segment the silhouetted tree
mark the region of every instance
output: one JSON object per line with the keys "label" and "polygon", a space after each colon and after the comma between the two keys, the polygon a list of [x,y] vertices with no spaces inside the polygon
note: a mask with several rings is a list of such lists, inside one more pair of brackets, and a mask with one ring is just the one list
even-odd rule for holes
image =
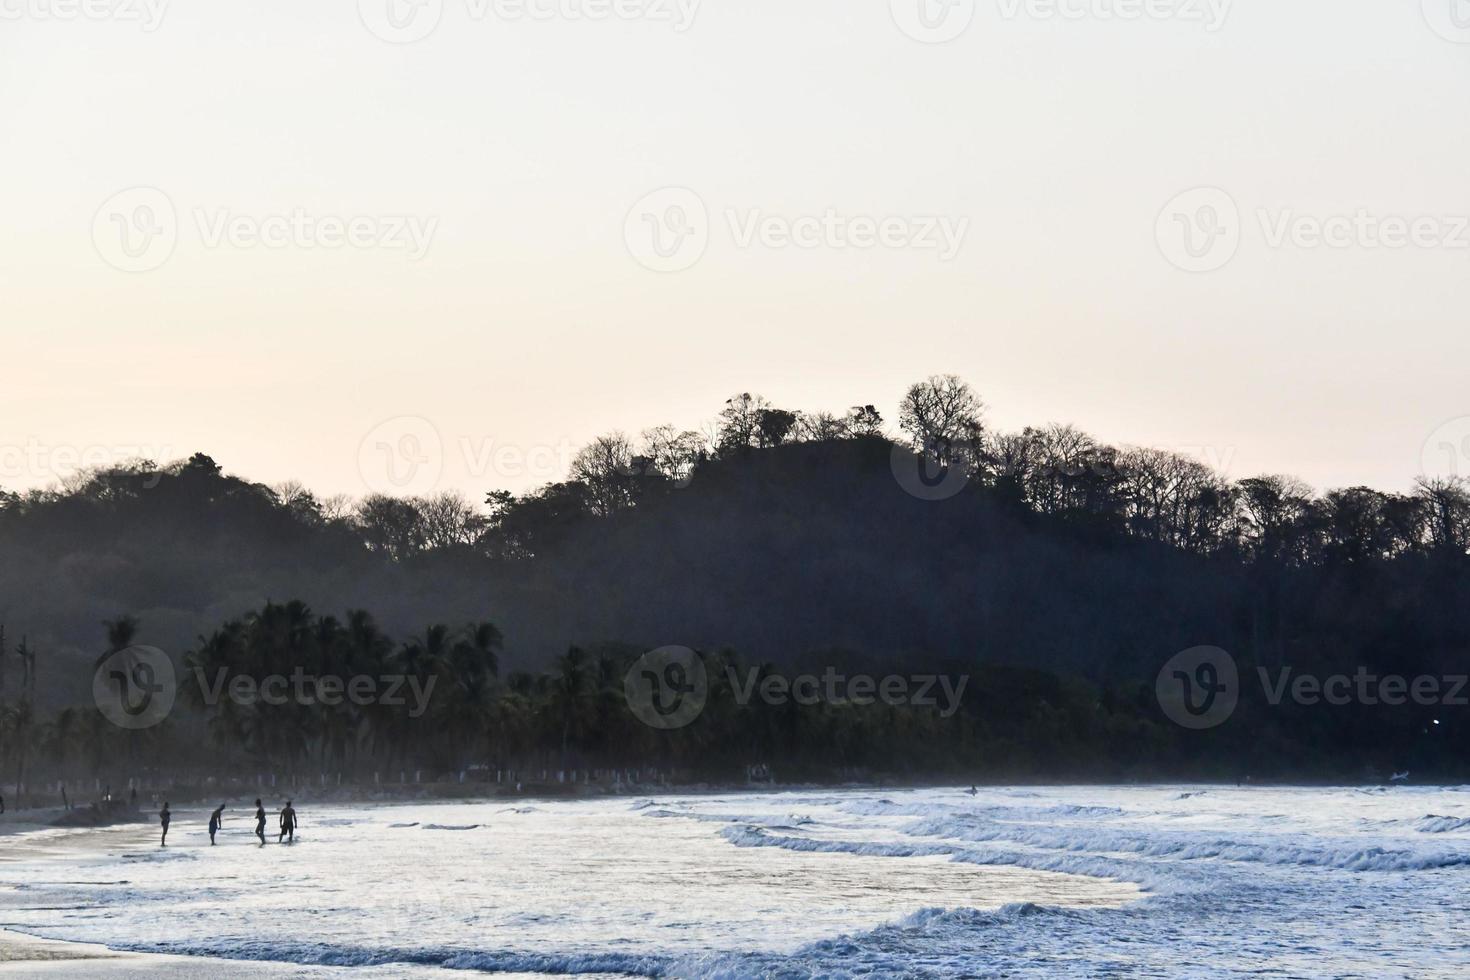
{"label": "silhouetted tree", "polygon": [[969,385],[954,375],[936,375],[911,386],[900,404],[899,428],[910,436],[916,449],[946,464],[970,461],[983,432],[981,418],[983,404]]}
{"label": "silhouetted tree", "polygon": [[592,514],[605,517],[632,506],[635,501],[635,471],[633,449],[627,437],[622,432],[614,432],[598,438],[578,452],[572,461],[571,478],[586,488],[587,501]]}

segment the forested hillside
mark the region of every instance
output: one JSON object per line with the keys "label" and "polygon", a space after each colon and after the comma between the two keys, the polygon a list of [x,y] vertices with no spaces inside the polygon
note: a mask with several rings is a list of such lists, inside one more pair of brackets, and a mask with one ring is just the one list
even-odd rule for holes
{"label": "forested hillside", "polygon": [[[958,379],[939,377],[914,386],[891,428],[871,405],[837,416],[783,411],[750,394],[729,401],[708,436],[662,427],[635,439],[612,433],[579,454],[569,479],[518,498],[487,488],[483,504],[450,493],[422,499],[319,500],[301,486],[267,487],[224,473],[207,455],[159,466],[146,461],[85,475],[64,488],[5,496],[0,514],[0,612],[11,644],[23,636],[37,653],[43,701],[72,701],[86,696],[85,666],[105,648],[100,622],[127,614],[142,622],[140,638],[180,655],[219,623],[271,599],[296,598],[319,610],[371,609],[386,633],[400,636],[431,622],[495,621],[506,637],[505,660],[516,667],[542,668],[572,644],[606,641],[732,649],[755,661],[824,663],[834,656],[1025,664],[1111,682],[1145,677],[1174,651],[1200,642],[1222,646],[1251,662],[1366,665],[1412,673],[1454,664],[1470,623],[1470,497],[1458,483],[1432,483],[1407,496],[1356,488],[1317,495],[1285,476],[1228,481],[1194,461],[1170,453],[1102,446],[1074,428],[1055,426],[1009,434],[986,431],[978,398]],[[921,466],[942,474],[950,476],[917,483]]]}

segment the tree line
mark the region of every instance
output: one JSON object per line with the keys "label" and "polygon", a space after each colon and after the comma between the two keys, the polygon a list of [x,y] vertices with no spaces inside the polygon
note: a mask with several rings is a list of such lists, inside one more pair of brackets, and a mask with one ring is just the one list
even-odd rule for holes
{"label": "tree line", "polygon": [[[320,499],[296,484],[270,488],[228,475],[209,457],[112,467],[0,501],[0,617],[26,635],[0,635],[0,778],[24,782],[37,772],[86,774],[173,762],[347,772],[656,765],[725,773],[762,761],[784,774],[859,770],[1106,773],[1360,769],[1369,758],[1402,768],[1406,753],[1446,753],[1465,738],[1453,711],[1432,720],[1413,712],[1245,707],[1221,735],[1184,734],[1164,725],[1152,700],[1152,674],[1171,653],[1204,642],[1230,648],[1246,673],[1254,664],[1427,673],[1459,665],[1470,620],[1470,501],[1463,480],[1423,480],[1408,494],[1353,488],[1317,493],[1285,475],[1229,480],[1179,453],[1104,445],[1068,425],[993,432],[977,393],[947,374],[913,384],[896,410],[894,432],[871,404],[836,414],[785,410],[752,393],[734,396],[700,432],[662,425],[634,437],[610,432],[578,452],[566,479],[518,496],[492,490],[481,507],[461,497]],[[628,714],[621,687],[625,670],[645,649],[672,641],[698,646],[716,661],[781,671],[860,658],[874,671],[952,668],[985,679],[957,716],[827,705],[799,710],[732,705],[717,685],[705,715],[683,733],[655,733]],[[78,649],[87,662],[136,638],[135,613],[175,656],[186,683],[193,669],[401,673],[436,685],[428,713],[415,719],[374,705],[186,704],[155,731],[114,730],[85,699],[87,673],[62,654]],[[889,470],[893,456],[963,475],[963,490],[940,504],[907,497]],[[106,642],[56,639],[60,626],[108,621]],[[1197,754],[1202,744],[1231,745],[1225,756]],[[254,609],[220,625],[218,609]],[[307,595],[299,602],[261,602],[268,595]],[[359,609],[338,619],[311,608]]]}
{"label": "tree line", "polygon": [[[985,423],[982,398],[954,375],[937,375],[910,386],[897,410],[897,433],[890,433],[874,405],[855,406],[843,414],[780,409],[758,394],[737,393],[702,431],[657,425],[635,438],[619,431],[600,436],[575,454],[567,478],[521,495],[491,489],[479,506],[455,490],[416,498],[371,494],[356,500],[341,495],[320,498],[296,481],[267,487],[242,482],[236,492],[252,492],[297,523],[343,532],[371,552],[399,561],[432,551],[466,551],[502,558],[528,557],[578,519],[615,516],[652,496],[685,487],[710,463],[789,445],[893,438],[935,466],[961,468],[976,488],[1035,513],[1085,523],[1102,531],[1160,542],[1190,553],[1295,564],[1346,562],[1416,553],[1470,553],[1470,484],[1463,478],[1422,478],[1408,495],[1355,486],[1318,494],[1294,476],[1271,474],[1231,481],[1194,458],[1168,450],[1109,446],[1071,425],[1054,424],[1011,432],[992,431]],[[57,487],[0,495],[0,517],[11,518],[77,501],[109,501],[143,494],[164,483],[221,478],[220,466],[202,453],[161,467],[148,459],[74,475]]]}
{"label": "tree line", "polygon": [[[501,632],[491,623],[433,627],[397,642],[380,630],[369,611],[317,616],[303,601],[276,602],[221,624],[181,659],[178,706],[161,725],[137,732],[116,727],[91,708],[68,707],[45,718],[33,707],[25,678],[13,685],[0,717],[0,763],[10,775],[14,801],[36,803],[49,782],[105,781],[120,787],[134,777],[199,786],[207,779],[261,774],[313,784],[320,774],[361,786],[396,781],[404,770],[444,783],[474,772],[472,784],[525,782],[534,793],[561,773],[625,773],[652,769],[684,779],[739,783],[754,769],[785,782],[896,779],[998,780],[1380,779],[1393,769],[1412,766],[1424,774],[1464,774],[1465,764],[1453,741],[1429,739],[1399,712],[1362,706],[1340,715],[1274,709],[1248,688],[1243,691],[1243,723],[1211,732],[1184,731],[1161,718],[1150,684],[1099,685],[1046,670],[951,660],[927,665],[966,679],[965,694],[952,705],[823,696],[813,701],[750,697],[773,677],[791,677],[789,668],[745,661],[734,651],[705,651],[705,706],[689,726],[667,732],[648,726],[626,697],[625,679],[646,650],[615,643],[570,648],[545,671],[500,671]],[[320,686],[278,700],[204,697],[215,676],[414,677],[431,695],[422,714],[402,703],[319,698]],[[98,661],[139,641],[137,620],[121,617],[105,624],[106,648]],[[841,669],[875,676],[912,670],[912,665],[868,659],[840,663]],[[25,666],[22,643],[0,662]]]}

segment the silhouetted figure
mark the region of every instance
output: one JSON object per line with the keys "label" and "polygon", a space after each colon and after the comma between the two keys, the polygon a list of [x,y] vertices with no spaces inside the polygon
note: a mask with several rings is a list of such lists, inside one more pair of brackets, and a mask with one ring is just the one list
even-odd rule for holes
{"label": "silhouetted figure", "polygon": [[[133,807],[136,808],[138,801],[138,796],[136,786],[131,788],[130,795],[130,802]],[[110,797],[110,790],[109,792],[109,799]]]}
{"label": "silhouetted figure", "polygon": [[971,797],[978,795],[978,790],[976,786],[972,785],[972,786],[967,792]]}
{"label": "silhouetted figure", "polygon": [[168,803],[166,800],[159,814],[162,830],[161,846],[166,846],[166,840],[171,820],[171,814]]}
{"label": "silhouetted figure", "polygon": [[61,789],[61,795],[64,808],[69,811],[72,809],[68,799],[64,785]]}
{"label": "silhouetted figure", "polygon": [[222,804],[212,812],[209,822],[208,831],[210,838],[211,846],[215,846],[215,837],[222,824],[222,815],[226,804]]}
{"label": "silhouetted figure", "polygon": [[256,835],[259,839],[262,847],[266,842],[264,835],[266,822],[266,814],[261,801],[258,797],[256,803]]}
{"label": "silhouetted figure", "polygon": [[296,827],[296,813],[293,806],[289,799],[280,814],[280,836],[278,842],[289,835],[289,842],[294,844],[294,831]]}
{"label": "silhouetted figure", "polygon": [[5,808],[3,793],[0,793],[0,814],[4,814]]}

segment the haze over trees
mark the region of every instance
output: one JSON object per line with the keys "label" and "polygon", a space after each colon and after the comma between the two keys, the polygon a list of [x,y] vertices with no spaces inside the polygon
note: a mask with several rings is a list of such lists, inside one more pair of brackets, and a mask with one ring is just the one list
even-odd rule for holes
{"label": "haze over trees", "polygon": [[[596,665],[598,695],[574,703],[599,705],[617,685],[601,683],[634,652],[675,642],[781,671],[845,663],[906,672],[942,663],[1005,678],[1034,701],[1011,707],[1029,715],[1000,730],[965,712],[954,758],[971,765],[1002,740],[1045,740],[1035,713],[1069,703],[1081,713],[1045,724],[1144,737],[1158,718],[1136,695],[1172,653],[1199,643],[1225,647],[1249,668],[1290,664],[1299,670],[1443,675],[1462,671],[1470,614],[1470,489],[1461,481],[1424,481],[1406,495],[1359,487],[1316,492],[1284,474],[1231,480],[1190,457],[1156,449],[1110,446],[1067,424],[1000,432],[986,426],[982,399],[960,379],[942,374],[914,384],[894,413],[895,431],[872,404],[824,413],[777,407],[756,393],[736,393],[701,431],[659,425],[636,435],[609,432],[578,452],[566,479],[518,496],[488,487],[483,502],[450,491],[420,498],[320,499],[297,483],[270,488],[227,474],[205,454],[162,465],[141,461],[86,474],[58,488],[0,497],[0,616],[7,628],[3,765],[14,768],[14,746],[41,738],[37,717],[88,702],[99,622],[141,621],[142,640],[184,655],[253,656],[250,645],[210,647],[216,636],[248,637],[258,619],[284,608],[334,637],[364,615],[382,635],[389,660],[418,640],[450,688],[525,699],[539,733],[516,751],[560,755],[552,717],[556,675],[572,648]],[[1349,709],[1299,718],[1284,708],[1261,714],[1256,748],[1282,738],[1306,759],[1302,732],[1329,737],[1348,757],[1412,743],[1432,720],[1410,711],[1380,718]],[[458,674],[466,626],[424,634],[425,624],[492,623],[501,637],[480,676]],[[905,491],[895,467],[961,470],[958,492],[936,501]],[[576,727],[562,717],[569,753],[593,753],[597,726],[578,711]],[[873,750],[813,756],[813,765],[878,757]],[[23,634],[32,668],[20,668],[14,646]],[[1464,739],[1451,717],[1434,737]],[[997,671],[1041,671],[1024,683]],[[754,738],[737,725],[721,738]],[[434,762],[451,761],[424,743]]]}

